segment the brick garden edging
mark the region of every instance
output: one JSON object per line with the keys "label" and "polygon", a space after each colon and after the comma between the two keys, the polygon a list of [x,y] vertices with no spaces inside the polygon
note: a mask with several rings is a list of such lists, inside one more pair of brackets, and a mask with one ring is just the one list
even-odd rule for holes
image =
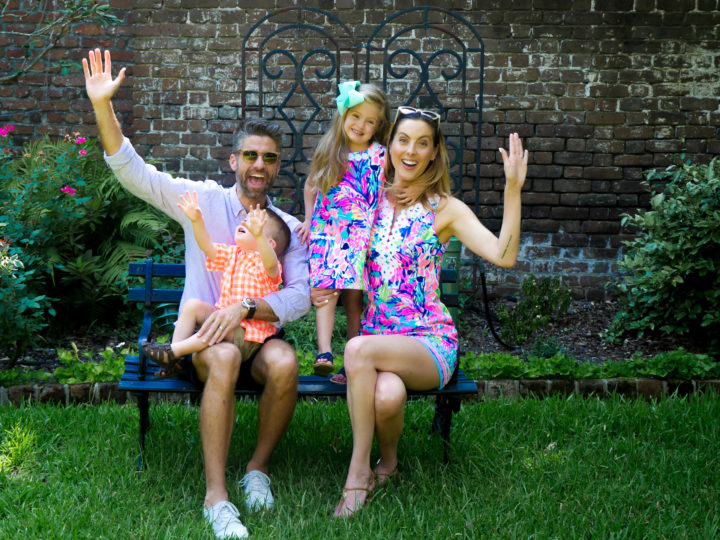
{"label": "brick garden edging", "polygon": [[[575,380],[555,379],[505,379],[475,380],[478,387],[477,399],[495,399],[501,397],[543,397],[555,395],[569,395],[607,397],[615,394],[630,398],[641,397],[648,399],[657,399],[671,395],[685,396],[696,393],[711,391],[720,395],[720,380],[665,380],[646,378],[632,379],[579,379]],[[0,406],[19,405],[30,402],[71,405],[82,403],[98,404],[107,401],[125,403],[133,399],[131,392],[118,391],[116,381],[105,383],[51,384],[20,385],[9,387],[0,387]],[[190,394],[180,393],[150,394],[150,400],[190,401]]]}

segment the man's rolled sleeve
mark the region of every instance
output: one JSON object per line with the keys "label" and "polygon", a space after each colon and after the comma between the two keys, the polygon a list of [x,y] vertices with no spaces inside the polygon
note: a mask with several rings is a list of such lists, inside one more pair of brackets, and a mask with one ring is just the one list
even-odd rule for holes
{"label": "man's rolled sleeve", "polygon": [[307,248],[300,243],[296,235],[292,232],[290,245],[282,259],[282,272],[284,287],[277,292],[268,295],[263,298],[272,309],[279,320],[278,324],[281,326],[307,314],[310,308],[309,270],[307,263]]}

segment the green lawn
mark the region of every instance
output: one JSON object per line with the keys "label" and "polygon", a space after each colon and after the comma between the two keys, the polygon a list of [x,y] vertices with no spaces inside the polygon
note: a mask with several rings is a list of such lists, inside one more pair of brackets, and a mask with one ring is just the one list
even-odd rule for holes
{"label": "green lawn", "polygon": [[[351,447],[351,432],[345,403],[301,402],[274,459],[272,476],[277,505],[273,511],[248,516],[239,503],[243,520],[254,538],[683,538],[711,538],[720,536],[720,398],[704,395],[687,399],[667,399],[657,402],[564,398],[511,400],[465,403],[453,426],[453,464],[443,467],[440,439],[427,433],[433,410],[431,402],[418,401],[408,404],[405,433],[401,441],[401,478],[375,495],[370,505],[350,521],[336,520],[330,516],[339,498]],[[0,416],[0,538],[213,538],[201,517],[204,490],[196,407],[174,404],[151,407],[152,430],[148,433],[148,470],[135,473],[137,449],[137,408],[109,404],[100,406],[1,408]],[[231,499],[240,502],[237,485],[255,440],[256,402],[239,403],[230,461]]]}

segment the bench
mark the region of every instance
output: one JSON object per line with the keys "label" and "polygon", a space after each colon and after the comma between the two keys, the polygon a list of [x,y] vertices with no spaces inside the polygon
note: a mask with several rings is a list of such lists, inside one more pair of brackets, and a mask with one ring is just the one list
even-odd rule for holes
{"label": "bench", "polygon": [[[144,279],[144,287],[130,287],[129,300],[143,303],[143,320],[138,342],[138,355],[127,355],[125,359],[125,369],[118,386],[118,390],[131,392],[136,398],[139,409],[139,434],[140,452],[138,460],[138,470],[143,467],[146,434],[150,426],[149,417],[150,393],[175,393],[199,395],[203,389],[182,376],[155,380],[154,375],[161,368],[145,357],[139,344],[149,338],[153,326],[157,326],[160,317],[153,313],[154,307],[164,304],[179,304],[182,293],[182,288],[162,288],[154,286],[153,282],[165,278],[185,278],[185,264],[155,263],[151,258],[142,262],[130,263],[129,272],[130,276]],[[445,464],[449,462],[450,444],[450,431],[453,413],[459,411],[462,396],[477,395],[477,387],[474,381],[467,378],[459,368],[445,388],[421,392],[409,391],[408,398],[436,397],[435,413],[430,430],[439,432],[442,438]],[[312,375],[300,375],[298,381],[298,396],[302,398],[321,397],[346,397],[346,386],[332,383],[328,379]],[[457,282],[456,268],[443,268],[441,275],[441,286],[444,290]],[[262,389],[251,381],[249,385],[236,388],[235,395],[257,397]],[[443,300],[449,307],[458,305],[457,291],[443,292]]]}

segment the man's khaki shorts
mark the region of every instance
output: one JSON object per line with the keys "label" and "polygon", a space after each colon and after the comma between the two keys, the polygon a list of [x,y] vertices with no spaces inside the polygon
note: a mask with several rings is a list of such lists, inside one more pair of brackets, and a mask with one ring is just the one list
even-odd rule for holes
{"label": "man's khaki shorts", "polygon": [[234,334],[233,339],[234,343],[241,353],[242,362],[252,358],[262,345],[262,343],[251,341],[246,341],[244,338],[245,334],[245,330],[242,326],[238,326]]}

